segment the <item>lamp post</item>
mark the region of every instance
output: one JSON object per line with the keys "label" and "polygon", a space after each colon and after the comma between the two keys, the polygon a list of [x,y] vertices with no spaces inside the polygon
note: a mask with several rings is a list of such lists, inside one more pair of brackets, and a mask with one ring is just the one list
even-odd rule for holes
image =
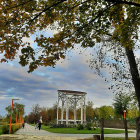
{"label": "lamp post", "polygon": [[125,116],[126,110],[123,110],[124,114],[124,119],[125,121]]}
{"label": "lamp post", "polygon": [[99,113],[99,121],[100,119],[100,111]]}
{"label": "lamp post", "polygon": [[17,123],[18,113],[18,109],[17,107],[16,119],[16,125]]}
{"label": "lamp post", "polygon": [[10,122],[9,131],[9,135],[11,132],[11,127],[12,119],[12,115],[13,105],[13,101],[16,100],[20,100],[18,99],[12,99],[12,103],[11,110]]}
{"label": "lamp post", "polygon": [[[19,123],[22,123],[23,121],[23,117],[22,119],[23,112],[21,111],[19,111]],[[23,108],[19,108],[19,110],[23,110]]]}
{"label": "lamp post", "polygon": [[21,116],[19,111],[19,123],[21,123]]}

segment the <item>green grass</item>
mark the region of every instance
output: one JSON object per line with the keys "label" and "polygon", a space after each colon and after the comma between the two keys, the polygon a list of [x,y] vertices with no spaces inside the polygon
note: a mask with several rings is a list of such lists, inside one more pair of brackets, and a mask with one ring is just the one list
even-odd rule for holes
{"label": "green grass", "polygon": [[[77,130],[77,128],[51,128],[48,126],[42,125],[41,129],[42,128],[44,130],[55,133],[59,133],[70,134],[100,134],[100,129],[92,130],[94,129],[90,130],[85,129],[81,130]],[[118,134],[126,132],[124,130],[120,130],[108,129],[104,129],[104,134]],[[133,131],[129,131],[129,133],[133,133]]]}
{"label": "green grass", "polygon": [[[124,140],[124,138],[117,138],[109,137],[105,137],[104,140]],[[128,140],[136,140],[136,138],[128,138]],[[93,138],[88,138],[90,139],[81,139],[82,140],[93,140]],[[80,140],[80,139],[79,139],[79,140]]]}
{"label": "green grass", "polygon": [[[105,138],[105,140],[124,140],[124,138]],[[128,140],[136,140],[136,138],[128,138]]]}

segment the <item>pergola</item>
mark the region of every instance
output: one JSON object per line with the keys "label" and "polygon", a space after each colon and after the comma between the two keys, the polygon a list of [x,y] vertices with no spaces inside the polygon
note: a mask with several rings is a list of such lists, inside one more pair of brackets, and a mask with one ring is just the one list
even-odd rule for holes
{"label": "pergola", "polygon": [[[82,124],[86,122],[86,110],[85,99],[85,95],[88,93],[84,92],[77,91],[65,90],[58,90],[58,94],[57,115],[57,124],[62,123],[60,124],[66,123],[66,125],[72,122],[72,123],[77,124],[79,121]],[[78,105],[80,105],[81,111],[81,119],[79,120],[77,120],[76,115],[77,117],[76,112],[76,110]],[[74,119],[69,119],[69,110],[70,106],[73,109],[74,113]],[[59,106],[61,109],[61,119],[58,118],[59,110]],[[66,111],[66,119],[64,119],[64,111]]]}

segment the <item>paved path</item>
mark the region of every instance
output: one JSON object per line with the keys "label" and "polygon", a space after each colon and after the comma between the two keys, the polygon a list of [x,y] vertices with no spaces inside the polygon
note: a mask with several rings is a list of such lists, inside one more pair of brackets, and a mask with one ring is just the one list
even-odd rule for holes
{"label": "paved path", "polygon": [[53,133],[47,132],[49,131],[35,129],[35,127],[30,125],[26,123],[24,129],[22,128],[18,130],[15,134],[25,135],[29,135],[40,136],[49,136]]}
{"label": "paved path", "polygon": [[[43,130],[41,130],[35,129],[35,127],[28,124],[25,124],[25,128],[24,129],[22,128],[15,133],[15,135],[10,135],[14,137],[13,140],[15,140],[15,138],[19,139],[20,140],[24,140],[22,139],[26,140],[30,139],[32,140],[32,139],[36,140],[34,139],[38,140],[36,139],[41,140],[74,140],[86,138],[90,138],[93,137],[93,134],[67,134],[53,133]],[[123,137],[126,135],[124,134],[106,134],[103,136],[108,137]],[[129,137],[135,137],[136,135],[136,133],[129,133],[129,135],[128,133]],[[2,138],[4,138],[4,136],[0,136],[0,140]],[[132,130],[132,131],[136,132],[133,130]]]}

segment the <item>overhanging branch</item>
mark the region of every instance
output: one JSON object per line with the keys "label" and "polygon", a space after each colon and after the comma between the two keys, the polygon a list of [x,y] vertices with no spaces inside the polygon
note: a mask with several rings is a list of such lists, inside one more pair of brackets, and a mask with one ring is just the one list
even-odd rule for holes
{"label": "overhanging branch", "polygon": [[42,13],[46,12],[46,11],[51,9],[51,8],[56,6],[64,2],[65,1],[67,0],[59,0],[58,2],[51,5],[52,6],[47,7],[39,13],[35,15],[35,16],[30,22],[30,24],[37,18],[41,15],[42,15]]}
{"label": "overhanging branch", "polygon": [[140,7],[140,3],[130,2],[129,2],[125,0],[124,1],[120,0],[104,0],[106,1],[119,4],[124,4],[131,5],[135,6]]}

